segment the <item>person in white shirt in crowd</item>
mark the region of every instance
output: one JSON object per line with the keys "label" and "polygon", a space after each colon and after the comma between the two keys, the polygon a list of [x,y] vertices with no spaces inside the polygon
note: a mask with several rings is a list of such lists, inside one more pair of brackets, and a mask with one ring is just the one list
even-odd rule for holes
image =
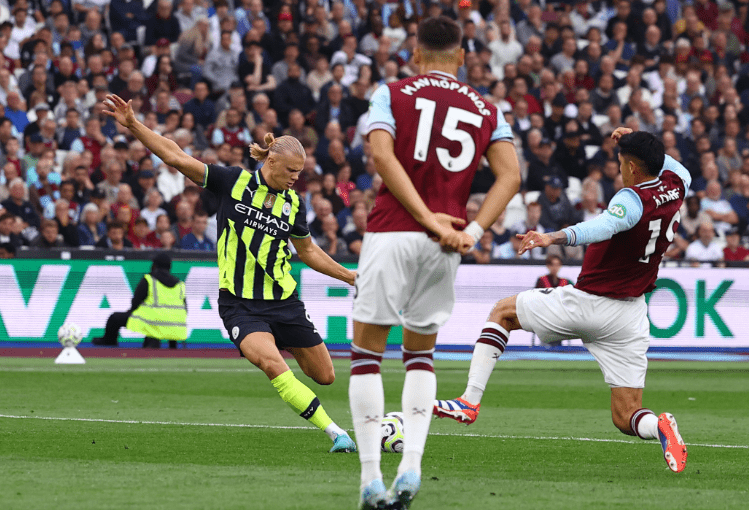
{"label": "person in white shirt in crowd", "polygon": [[698,238],[687,247],[684,258],[688,261],[692,262],[696,264],[702,262],[715,262],[723,260],[723,251],[721,245],[715,241],[715,233],[713,223],[701,223],[698,229]]}
{"label": "person in white shirt in crowd", "polygon": [[156,227],[157,220],[160,215],[168,213],[161,207],[163,200],[160,192],[156,188],[152,188],[147,193],[145,201],[145,207],[140,212],[140,216],[144,218],[148,223],[149,230],[154,231]]}
{"label": "person in white shirt in crowd", "polygon": [[509,20],[505,19],[499,22],[499,35],[493,30],[487,30],[488,47],[492,53],[490,64],[492,73],[497,79],[502,80],[504,77],[504,66],[508,63],[515,63],[523,53],[523,48],[516,38]]}
{"label": "person in white shirt in crowd", "polygon": [[164,164],[160,168],[159,175],[157,179],[157,188],[163,197],[165,202],[169,202],[173,197],[181,193],[184,189],[184,175],[174,168]]}
{"label": "person in white shirt in crowd", "polygon": [[340,82],[343,86],[348,87],[359,79],[359,69],[363,66],[372,64],[372,60],[367,56],[357,53],[357,39],[353,34],[345,37],[343,44],[342,49],[334,53],[331,59],[331,67],[341,63],[344,67],[344,75]]}
{"label": "person in white shirt in crowd", "polygon": [[701,209],[713,220],[715,229],[722,237],[730,228],[738,223],[738,217],[728,201],[722,197],[722,188],[718,180],[712,180],[707,184],[706,191],[706,195],[701,202]]}

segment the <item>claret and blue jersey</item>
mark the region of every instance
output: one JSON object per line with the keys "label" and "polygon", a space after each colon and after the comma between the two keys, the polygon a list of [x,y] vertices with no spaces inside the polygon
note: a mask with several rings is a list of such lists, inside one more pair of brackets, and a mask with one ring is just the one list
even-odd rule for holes
{"label": "claret and blue jersey", "polygon": [[666,250],[672,241],[680,218],[679,208],[691,183],[691,176],[686,168],[670,156],[666,156],[663,167],[658,177],[631,187],[623,188],[612,198],[606,211],[596,218],[565,229],[569,245],[589,244],[576,287],[589,293],[617,298],[637,297],[654,289],[659,265]]}
{"label": "claret and blue jersey", "polygon": [[[372,96],[367,131],[384,130],[391,134],[396,141],[394,149],[395,155],[404,168],[422,198],[430,210],[465,218],[465,207],[470,191],[470,186],[480,161],[490,144],[496,141],[513,141],[513,133],[502,114],[471,87],[460,82],[450,74],[434,71],[424,75],[420,75],[379,87]],[[368,219],[367,231],[371,232],[424,231],[422,227],[383,184],[378,194],[375,206]]]}
{"label": "claret and blue jersey", "polygon": [[297,284],[290,274],[290,250],[288,246],[289,238],[304,238],[310,235],[306,219],[306,209],[303,201],[294,190],[276,190],[267,185],[260,170],[250,172],[238,167],[225,167],[217,165],[206,165],[206,174],[203,186],[213,192],[221,200],[217,216],[218,230],[217,248],[219,271],[219,288],[227,290],[237,297],[248,299],[277,300],[291,297]]}

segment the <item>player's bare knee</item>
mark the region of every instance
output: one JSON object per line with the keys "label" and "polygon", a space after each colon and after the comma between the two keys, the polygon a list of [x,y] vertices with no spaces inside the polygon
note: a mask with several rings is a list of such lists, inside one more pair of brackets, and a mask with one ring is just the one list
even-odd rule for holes
{"label": "player's bare knee", "polygon": [[501,324],[511,319],[514,314],[514,302],[509,298],[504,298],[496,303],[489,315],[489,321]]}
{"label": "player's bare knee", "polygon": [[331,385],[335,380],[335,373],[334,369],[331,365],[328,369],[319,370],[314,379],[318,384],[323,385]]}

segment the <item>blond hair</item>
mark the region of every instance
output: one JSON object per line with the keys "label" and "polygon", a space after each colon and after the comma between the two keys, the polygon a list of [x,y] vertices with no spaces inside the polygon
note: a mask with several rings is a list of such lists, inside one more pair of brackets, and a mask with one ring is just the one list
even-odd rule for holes
{"label": "blond hair", "polygon": [[277,138],[271,133],[267,133],[264,137],[264,142],[267,148],[263,148],[257,143],[251,144],[250,149],[251,157],[257,161],[262,162],[271,154],[281,153],[286,154],[294,154],[305,157],[306,153],[300,141],[294,137],[286,135]]}

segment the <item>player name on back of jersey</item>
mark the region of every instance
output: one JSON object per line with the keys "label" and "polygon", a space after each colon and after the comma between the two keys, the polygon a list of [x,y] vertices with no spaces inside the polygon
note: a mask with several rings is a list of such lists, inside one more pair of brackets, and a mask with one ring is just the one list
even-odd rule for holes
{"label": "player name on back of jersey", "polygon": [[455,90],[471,99],[481,115],[488,116],[492,113],[486,108],[486,104],[480,95],[476,93],[473,89],[459,82],[450,80],[427,77],[422,77],[411,82],[400,89],[401,93],[411,96],[423,87],[434,87],[451,90]]}
{"label": "player name on back of jersey", "polygon": [[680,190],[674,189],[665,190],[666,186],[664,184],[657,189],[658,192],[666,190],[664,193],[659,193],[657,196],[653,195],[652,197],[656,204],[656,207],[659,207],[664,204],[668,202],[680,199]]}

